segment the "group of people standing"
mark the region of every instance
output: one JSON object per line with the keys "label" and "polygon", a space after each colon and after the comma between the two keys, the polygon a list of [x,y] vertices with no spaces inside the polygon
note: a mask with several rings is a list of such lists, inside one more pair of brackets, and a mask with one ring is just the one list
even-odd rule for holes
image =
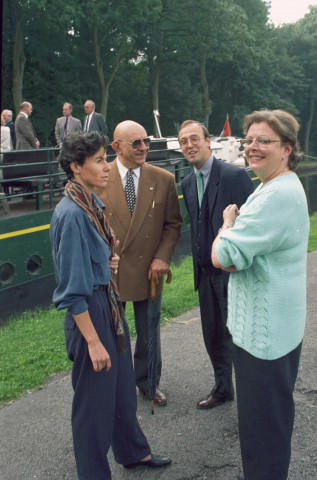
{"label": "group of people standing", "polygon": [[[235,370],[239,429],[243,468],[239,477],[248,480],[286,480],[290,458],[290,447],[294,415],[293,391],[297,373],[305,322],[305,288],[306,258],[309,224],[305,195],[297,176],[293,172],[300,157],[297,121],[289,114],[279,110],[266,110],[247,115],[244,126],[246,137],[242,142],[248,162],[261,181],[256,190],[244,169],[216,160],[210,149],[210,134],[197,120],[187,120],[181,125],[178,137],[182,153],[194,169],[182,182],[183,195],[190,218],[195,287],[198,291],[204,342],[212,364],[211,387],[204,398],[198,400],[197,409],[212,409],[234,399],[232,362]],[[57,286],[52,299],[58,309],[66,309],[65,334],[68,356],[73,362],[72,380],[74,391],[72,424],[77,471],[79,480],[109,480],[111,473],[106,455],[111,445],[116,461],[129,469],[136,466],[163,467],[172,463],[168,456],[153,455],[137,420],[136,384],[144,398],[150,398],[148,372],[148,311],[151,279],[156,285],[156,296],[162,296],[164,274],[168,272],[181,232],[182,221],[174,177],[170,172],[145,163],[151,141],[142,125],[128,119],[115,127],[112,146],[118,157],[109,165],[106,158],[107,137],[98,131],[69,133],[62,142],[59,160],[68,178],[63,198],[56,208],[51,222],[50,235]],[[125,303],[133,301],[137,336],[133,369],[129,335],[124,316]],[[157,329],[158,352],[155,403],[163,407],[169,401],[159,388],[162,364],[159,325]]]}
{"label": "group of people standing", "polygon": [[[33,109],[32,104],[24,100],[20,105],[20,111],[16,118],[15,122],[13,122],[13,111],[5,109],[1,112],[1,151],[20,150],[30,150],[39,148],[40,144],[35,130],[30,119]],[[56,146],[60,147],[67,134],[84,131],[86,133],[93,131],[97,131],[106,135],[108,131],[108,127],[104,116],[95,111],[95,103],[91,100],[87,100],[84,105],[85,116],[83,122],[83,129],[81,120],[72,116],[73,106],[66,101],[63,106],[63,116],[57,119],[54,132],[56,141]]]}

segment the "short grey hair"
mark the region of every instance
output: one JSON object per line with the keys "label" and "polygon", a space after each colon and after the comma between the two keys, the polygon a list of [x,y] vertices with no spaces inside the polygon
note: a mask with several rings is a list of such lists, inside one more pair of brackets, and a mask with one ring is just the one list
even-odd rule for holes
{"label": "short grey hair", "polygon": [[3,114],[10,117],[11,119],[13,116],[13,112],[10,110],[6,109],[4,110],[3,110],[2,114]]}
{"label": "short grey hair", "polygon": [[27,102],[25,101],[21,103],[20,106],[20,110],[24,109],[25,108],[29,105],[30,105],[30,102]]}
{"label": "short grey hair", "polygon": [[85,104],[87,102],[88,102],[92,105],[91,106],[95,108],[95,102],[91,100],[86,100]]}
{"label": "short grey hair", "polygon": [[71,105],[69,102],[64,102],[63,106],[68,105],[70,110],[72,111],[73,109],[72,103]]}

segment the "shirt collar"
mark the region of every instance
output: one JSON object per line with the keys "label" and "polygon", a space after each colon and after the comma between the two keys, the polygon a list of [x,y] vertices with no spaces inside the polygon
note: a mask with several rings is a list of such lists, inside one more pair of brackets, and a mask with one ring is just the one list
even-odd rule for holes
{"label": "shirt collar", "polygon": [[27,119],[28,117],[28,116],[25,112],[21,111],[20,113],[22,113]]}
{"label": "shirt collar", "polygon": [[[122,180],[124,179],[129,169],[123,165],[121,161],[120,161],[118,157],[117,158],[117,164],[119,173]],[[140,167],[133,169],[133,173],[139,178],[140,178]]]}
{"label": "shirt collar", "polygon": [[91,195],[99,206],[100,207],[103,209],[105,208],[105,206],[101,200],[99,198],[93,191]]}
{"label": "shirt collar", "polygon": [[[207,161],[206,161],[200,169],[201,175],[205,177],[210,173],[212,167],[213,159],[214,158],[213,154],[211,154]],[[195,172],[198,170],[194,167]]]}

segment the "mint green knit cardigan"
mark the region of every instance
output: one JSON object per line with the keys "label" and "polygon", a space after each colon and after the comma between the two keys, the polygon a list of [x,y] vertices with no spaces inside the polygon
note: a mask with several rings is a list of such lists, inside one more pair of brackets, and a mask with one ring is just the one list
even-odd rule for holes
{"label": "mint green knit cardigan", "polygon": [[270,180],[266,185],[260,184],[243,206],[233,228],[225,230],[216,249],[218,259],[224,268],[234,264],[238,271],[230,274],[228,293],[228,328],[235,344],[257,358],[271,360],[279,358],[296,348],[303,339],[306,317],[306,273],[307,247],[309,231],[309,220],[305,193],[297,174],[293,173]]}

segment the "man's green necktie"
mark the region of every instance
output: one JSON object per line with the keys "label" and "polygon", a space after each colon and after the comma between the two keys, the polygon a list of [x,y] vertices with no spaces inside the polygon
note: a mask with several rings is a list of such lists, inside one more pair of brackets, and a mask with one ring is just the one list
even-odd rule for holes
{"label": "man's green necktie", "polygon": [[199,207],[201,207],[202,200],[204,191],[202,175],[199,169],[195,171],[196,178],[198,195]]}

